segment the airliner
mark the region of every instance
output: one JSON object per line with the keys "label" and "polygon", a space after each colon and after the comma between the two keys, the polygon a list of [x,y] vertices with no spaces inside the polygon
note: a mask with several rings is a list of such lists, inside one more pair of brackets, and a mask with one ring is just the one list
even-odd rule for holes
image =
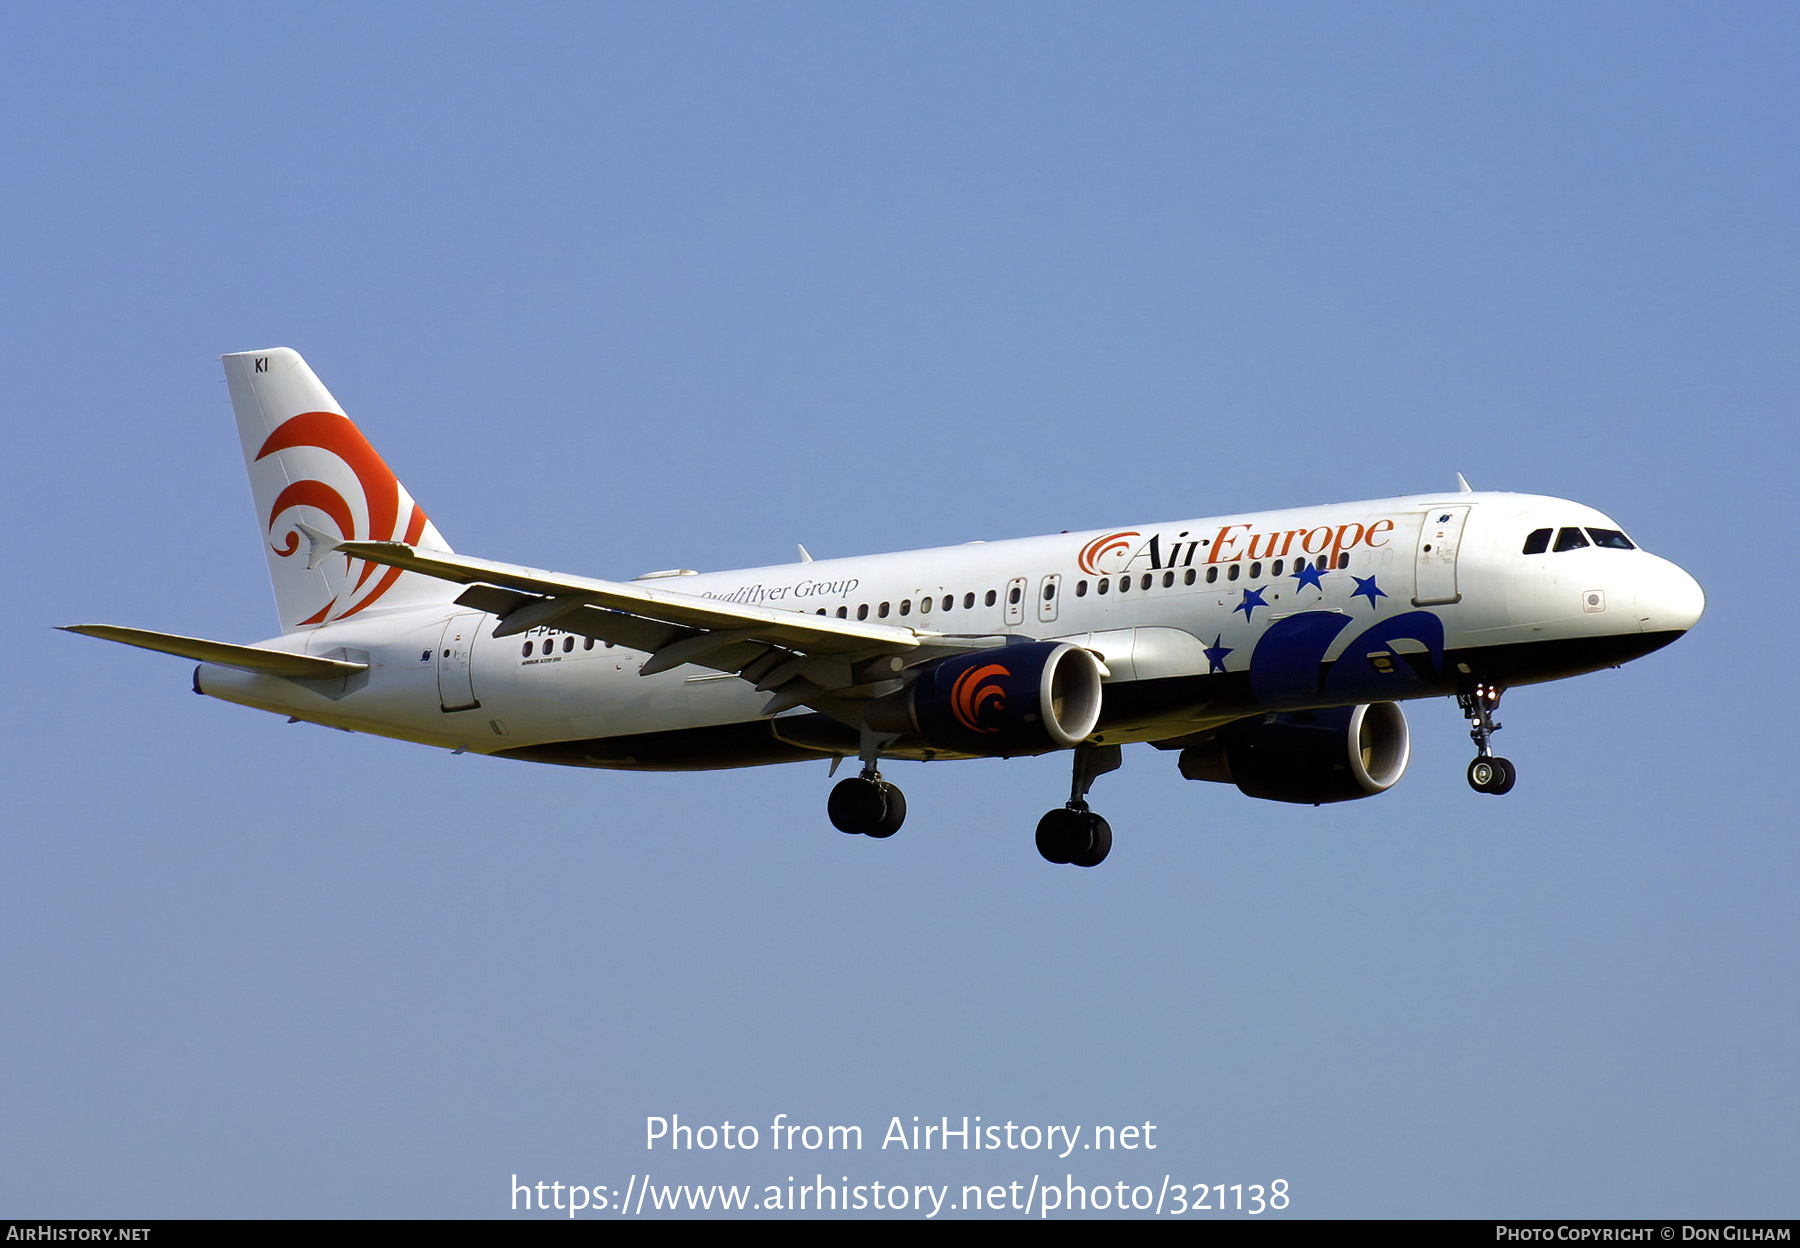
{"label": "airliner", "polygon": [[1459,473],[1455,492],[1156,523],[854,558],[814,560],[801,545],[795,563],[730,572],[654,571],[616,582],[458,555],[300,356],[281,347],[222,357],[283,632],[252,646],[107,625],[67,625],[69,631],[196,660],[194,692],[308,722],[448,749],[547,764],[642,771],[717,769],[816,759],[860,764],[828,794],[829,822],[844,833],[889,838],[905,821],[904,794],[880,773],[882,762],[1070,753],[1070,797],[1038,822],[1036,848],[1048,862],[1093,867],[1110,853],[1112,828],[1086,801],[1095,779],[1120,767],[1122,745],[1142,742],[1171,753],[1184,778],[1233,784],[1248,797],[1311,805],[1377,796],[1401,778],[1411,747],[1401,701],[1454,696],[1471,727],[1470,787],[1489,796],[1511,791],[1518,771],[1491,748],[1503,691],[1619,665],[1674,642],[1702,616],[1703,590],[1682,568],[1639,548],[1609,516],[1562,498],[1472,491]]}

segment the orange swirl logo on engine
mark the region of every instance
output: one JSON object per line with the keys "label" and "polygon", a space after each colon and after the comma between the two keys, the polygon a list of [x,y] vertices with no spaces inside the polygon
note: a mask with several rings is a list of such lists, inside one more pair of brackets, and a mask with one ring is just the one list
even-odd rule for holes
{"label": "orange swirl logo on engine", "polygon": [[996,683],[984,683],[995,677],[1007,677],[1011,675],[1010,670],[996,663],[965,671],[954,683],[950,700],[953,713],[958,721],[969,730],[984,733],[998,732],[997,728],[983,726],[979,721],[984,710],[991,705],[1003,709],[1007,700],[1004,688]]}
{"label": "orange swirl logo on engine", "polygon": [[1099,566],[1099,561],[1112,553],[1129,550],[1131,540],[1140,536],[1139,531],[1121,531],[1107,534],[1092,540],[1083,547],[1078,557],[1078,564],[1083,571],[1091,575],[1099,575],[1106,571]]}
{"label": "orange swirl logo on engine", "polygon": [[[352,422],[338,413],[316,411],[298,414],[275,429],[256,454],[256,461],[292,448],[311,447],[337,457],[351,470],[360,486],[370,531],[360,536],[356,531],[356,510],[337,488],[313,477],[294,480],[281,490],[271,506],[266,525],[272,539],[282,514],[297,507],[311,507],[333,520],[343,540],[401,541],[416,544],[427,523],[426,515],[402,488],[397,478]],[[360,593],[379,565],[358,560],[363,566],[353,585],[300,624],[304,626],[353,615],[377,601],[400,575],[400,568],[389,568],[366,592]],[[282,543],[271,547],[282,558],[292,557],[300,548],[300,531],[290,526]],[[400,526],[403,504],[407,511],[404,530]]]}

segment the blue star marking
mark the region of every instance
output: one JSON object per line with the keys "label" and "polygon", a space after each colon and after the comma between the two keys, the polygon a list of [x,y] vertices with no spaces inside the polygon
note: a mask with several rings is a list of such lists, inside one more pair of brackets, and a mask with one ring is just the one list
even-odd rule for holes
{"label": "blue star marking", "polygon": [[1304,588],[1309,585],[1322,591],[1322,586],[1321,582],[1322,572],[1310,562],[1300,561],[1297,570],[1293,575],[1297,582],[1296,589]]}
{"label": "blue star marking", "polygon": [[1209,665],[1209,674],[1226,671],[1224,660],[1234,650],[1222,646],[1222,633],[1215,638],[1213,645],[1205,649],[1204,653]]}
{"label": "blue star marking", "polygon": [[1269,605],[1263,600],[1261,589],[1247,589],[1243,590],[1243,599],[1238,606],[1233,609],[1233,613],[1243,611],[1248,619],[1253,618],[1253,612],[1256,607]]}
{"label": "blue star marking", "polygon": [[1351,596],[1366,596],[1369,600],[1372,607],[1376,606],[1375,598],[1388,596],[1376,584],[1375,577],[1363,578],[1352,576],[1356,583],[1356,587],[1352,592]]}

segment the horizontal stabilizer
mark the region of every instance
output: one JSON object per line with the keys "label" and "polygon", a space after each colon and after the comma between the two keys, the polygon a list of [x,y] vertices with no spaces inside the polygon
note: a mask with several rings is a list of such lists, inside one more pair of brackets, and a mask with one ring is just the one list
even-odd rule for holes
{"label": "horizontal stabilizer", "polygon": [[297,679],[323,679],[340,678],[367,670],[367,664],[302,655],[258,647],[246,646],[144,630],[106,625],[60,626],[62,630],[209,663],[251,672]]}

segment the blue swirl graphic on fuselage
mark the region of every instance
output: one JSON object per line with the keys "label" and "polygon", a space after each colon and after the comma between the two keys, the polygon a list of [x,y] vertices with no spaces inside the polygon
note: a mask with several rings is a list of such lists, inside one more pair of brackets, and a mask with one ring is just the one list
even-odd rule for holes
{"label": "blue swirl graphic on fuselage", "polygon": [[1325,674],[1322,668],[1325,653],[1339,634],[1351,623],[1350,617],[1339,612],[1315,611],[1286,616],[1269,626],[1258,641],[1251,656],[1250,679],[1252,693],[1263,706],[1302,705],[1316,703],[1322,692]]}
{"label": "blue swirl graphic on fuselage", "polygon": [[1430,611],[1412,611],[1381,620],[1356,637],[1332,665],[1324,683],[1324,693],[1334,702],[1387,700],[1430,693],[1438,684],[1442,673],[1445,636],[1442,620]]}
{"label": "blue swirl graphic on fuselage", "polygon": [[1250,664],[1250,687],[1259,704],[1272,707],[1375,701],[1414,696],[1432,691],[1441,678],[1445,637],[1441,619],[1427,611],[1412,611],[1374,622],[1344,647],[1339,657],[1327,667],[1324,656],[1342,632],[1352,623],[1351,617],[1338,612],[1315,611],[1291,615],[1272,624],[1255,645]]}

